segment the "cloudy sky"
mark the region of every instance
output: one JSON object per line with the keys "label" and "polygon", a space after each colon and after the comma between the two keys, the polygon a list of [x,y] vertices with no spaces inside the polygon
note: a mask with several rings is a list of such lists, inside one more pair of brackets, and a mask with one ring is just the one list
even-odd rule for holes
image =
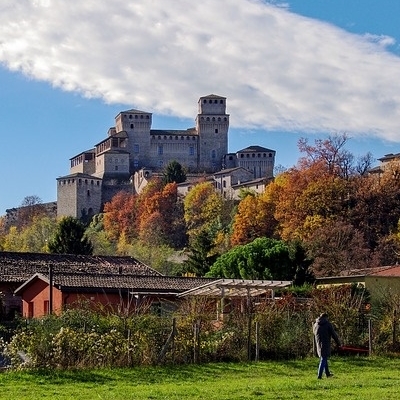
{"label": "cloudy sky", "polygon": [[0,9],[0,216],[8,208],[18,206],[26,196],[37,195],[45,202],[56,200],[56,177],[68,174],[70,158],[102,141],[119,111],[135,108],[154,113],[153,129],[185,129],[194,125],[198,97],[212,93],[227,97],[231,125],[228,150],[235,151],[250,145],[260,145],[277,150],[277,163],[288,168],[298,160],[297,141],[300,137],[321,138],[330,133],[346,132],[351,138],[350,148],[356,156],[371,151],[375,158],[400,151],[400,0],[298,0],[276,1],[246,0],[134,0],[87,0],[79,2],[60,0],[1,0]]}

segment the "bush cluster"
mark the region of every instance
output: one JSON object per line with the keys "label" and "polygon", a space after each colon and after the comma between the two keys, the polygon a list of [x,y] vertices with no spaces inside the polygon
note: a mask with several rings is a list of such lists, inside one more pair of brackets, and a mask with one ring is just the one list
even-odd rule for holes
{"label": "bush cluster", "polygon": [[257,354],[260,359],[298,358],[313,355],[312,323],[321,312],[327,311],[341,338],[343,343],[355,346],[368,346],[368,319],[374,318],[374,346],[381,352],[393,350],[393,336],[391,326],[393,310],[387,306],[380,308],[377,315],[365,314],[367,299],[364,292],[344,287],[308,291],[308,297],[298,298],[292,293],[288,293],[274,300],[264,300],[250,305],[245,301],[231,301],[229,312],[216,317],[215,299],[193,299],[182,302],[175,311],[164,317],[151,314],[148,309],[133,315],[118,315],[92,310],[84,304],[64,311],[60,316],[50,315],[40,319],[22,321],[17,331],[8,344],[1,341],[0,352],[11,361],[13,367],[58,368],[118,367],[140,365],[151,365],[163,363],[181,363],[254,360]]}

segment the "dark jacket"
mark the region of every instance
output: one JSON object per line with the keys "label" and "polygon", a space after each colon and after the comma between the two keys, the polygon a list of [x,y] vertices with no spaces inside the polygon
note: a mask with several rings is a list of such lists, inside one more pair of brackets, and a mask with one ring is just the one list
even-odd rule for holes
{"label": "dark jacket", "polygon": [[328,319],[326,315],[321,315],[316,321],[313,326],[313,330],[315,341],[317,353],[319,357],[327,357],[330,355],[331,345],[331,339],[334,339],[337,345],[340,346],[340,341],[337,334]]}

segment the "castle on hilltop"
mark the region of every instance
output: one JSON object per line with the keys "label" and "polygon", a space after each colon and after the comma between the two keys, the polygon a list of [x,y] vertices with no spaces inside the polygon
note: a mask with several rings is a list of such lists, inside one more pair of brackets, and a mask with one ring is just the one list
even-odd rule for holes
{"label": "castle on hilltop", "polygon": [[275,151],[257,146],[252,146],[233,154],[228,153],[229,114],[226,113],[226,98],[212,94],[200,98],[198,102],[198,112],[195,122],[195,126],[186,130],[151,130],[152,114],[134,109],[121,112],[115,117],[115,127],[111,127],[106,138],[100,142],[92,149],[83,152],[70,159],[70,174],[57,178],[57,216],[73,216],[84,220],[100,212],[104,204],[120,191],[135,192],[135,175],[147,176],[153,172],[160,172],[173,160],[179,162],[186,170],[188,174],[213,174],[222,170],[239,168],[246,171],[254,179],[266,177],[272,178],[274,165]]}

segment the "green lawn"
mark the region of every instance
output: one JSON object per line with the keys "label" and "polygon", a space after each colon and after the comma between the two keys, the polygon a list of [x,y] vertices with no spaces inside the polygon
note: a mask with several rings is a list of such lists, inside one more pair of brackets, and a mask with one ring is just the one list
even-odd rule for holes
{"label": "green lawn", "polygon": [[331,370],[336,375],[332,378],[316,380],[317,358],[291,361],[275,361],[246,364],[234,364],[227,363],[170,367],[146,367],[127,369],[76,371],[18,372],[4,372],[0,374],[0,399],[14,400],[41,399],[70,399],[83,400],[106,399],[110,400],[147,399],[224,399],[228,400],[241,399],[351,399],[386,400],[399,398],[400,378],[400,358],[357,358],[333,357],[330,361]]}

